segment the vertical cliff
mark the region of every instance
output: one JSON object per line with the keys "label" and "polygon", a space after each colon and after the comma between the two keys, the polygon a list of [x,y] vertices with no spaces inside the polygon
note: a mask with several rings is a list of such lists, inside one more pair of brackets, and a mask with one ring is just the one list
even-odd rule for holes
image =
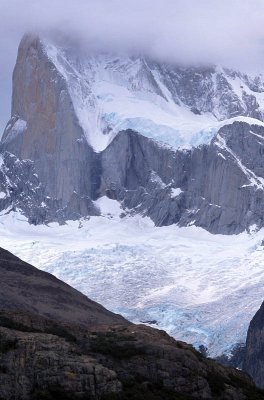
{"label": "vertical cliff", "polygon": [[151,217],[155,224],[159,226],[177,223],[182,226],[191,225],[200,226],[214,233],[221,233],[225,234],[238,233],[254,225],[259,227],[263,226],[264,205],[263,201],[264,179],[264,163],[263,159],[264,127],[236,122],[230,125],[221,128],[210,144],[184,151],[177,151],[165,146],[161,146],[153,141],[134,132],[128,131],[120,133],[102,154],[102,186],[112,197],[122,201],[124,206],[135,211]]}
{"label": "vertical cliff", "polygon": [[2,139],[2,150],[15,154],[18,158],[32,160],[37,174],[44,188],[45,195],[60,201],[63,208],[71,203],[72,211],[87,214],[91,212],[91,199],[95,196],[98,185],[98,174],[95,154],[84,138],[83,132],[74,111],[65,80],[49,59],[39,38],[32,35],[26,35],[21,41],[18,52],[17,60],[13,75],[12,117],[7,126]]}

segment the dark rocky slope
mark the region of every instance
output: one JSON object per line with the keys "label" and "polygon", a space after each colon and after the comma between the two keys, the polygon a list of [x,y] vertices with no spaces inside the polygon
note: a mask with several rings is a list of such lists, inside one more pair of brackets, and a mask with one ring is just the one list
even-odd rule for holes
{"label": "dark rocky slope", "polygon": [[24,262],[7,251],[1,249],[0,256],[0,268],[1,282],[0,301],[1,309],[8,310],[35,313],[39,316],[44,317],[60,322],[65,322],[80,326],[89,327],[97,325],[112,324],[122,324],[127,325],[128,322],[120,316],[108,311],[103,307],[63,282],[59,280],[52,275],[41,271],[34,267]]}
{"label": "dark rocky slope", "polygon": [[1,295],[0,300],[0,398],[4,400],[19,399],[49,400],[70,399],[133,399],[137,400],[158,399],[166,400],[179,399],[264,399],[264,394],[256,389],[250,378],[242,372],[221,366],[212,360],[205,358],[191,346],[174,340],[164,332],[145,326],[130,324],[122,318],[108,311],[50,275],[39,271],[1,248],[0,255]]}
{"label": "dark rocky slope", "polygon": [[259,387],[264,388],[264,303],[263,303],[253,318],[250,324],[248,331],[246,345],[246,351],[244,361],[243,369],[252,376],[254,380]]}

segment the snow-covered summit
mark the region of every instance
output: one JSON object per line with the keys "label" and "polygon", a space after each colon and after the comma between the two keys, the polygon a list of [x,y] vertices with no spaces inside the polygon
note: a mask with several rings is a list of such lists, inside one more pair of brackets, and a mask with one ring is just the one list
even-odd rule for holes
{"label": "snow-covered summit", "polygon": [[42,40],[45,52],[56,68],[65,80],[72,100],[76,115],[89,143],[95,151],[102,151],[120,131],[131,128],[146,136],[173,146],[183,148],[208,143],[221,126],[228,123],[241,116],[255,118],[262,121],[264,113],[264,81],[262,76],[252,77],[246,74],[220,67],[182,67],[148,60],[143,57],[137,57],[125,55],[101,54],[91,54],[87,51],[79,51],[67,45],[61,46],[46,40]]}

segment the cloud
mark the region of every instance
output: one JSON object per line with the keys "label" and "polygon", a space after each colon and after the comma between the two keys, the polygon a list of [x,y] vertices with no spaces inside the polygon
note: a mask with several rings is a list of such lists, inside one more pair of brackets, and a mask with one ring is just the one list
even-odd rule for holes
{"label": "cloud", "polygon": [[264,63],[264,0],[124,0],[0,0],[0,55],[0,94],[2,99],[0,106],[0,130],[4,120],[8,119],[10,97],[11,73],[15,60],[18,43],[24,32],[29,31],[47,32],[53,30],[60,31],[75,38],[88,48],[98,48],[111,51],[115,50],[136,51],[162,60],[185,63],[218,63],[239,68],[261,70]]}

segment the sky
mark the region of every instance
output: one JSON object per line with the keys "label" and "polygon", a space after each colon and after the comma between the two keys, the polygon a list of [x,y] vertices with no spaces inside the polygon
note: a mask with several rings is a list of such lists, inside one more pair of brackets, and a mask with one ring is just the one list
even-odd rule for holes
{"label": "sky", "polygon": [[46,34],[51,31],[60,31],[79,41],[88,50],[94,48],[101,50],[140,52],[161,60],[179,63],[209,63],[220,64],[245,70],[260,71],[264,70],[264,0],[259,0],[0,0],[0,135],[10,115],[12,71],[15,63],[18,44],[23,34],[30,31]]}

